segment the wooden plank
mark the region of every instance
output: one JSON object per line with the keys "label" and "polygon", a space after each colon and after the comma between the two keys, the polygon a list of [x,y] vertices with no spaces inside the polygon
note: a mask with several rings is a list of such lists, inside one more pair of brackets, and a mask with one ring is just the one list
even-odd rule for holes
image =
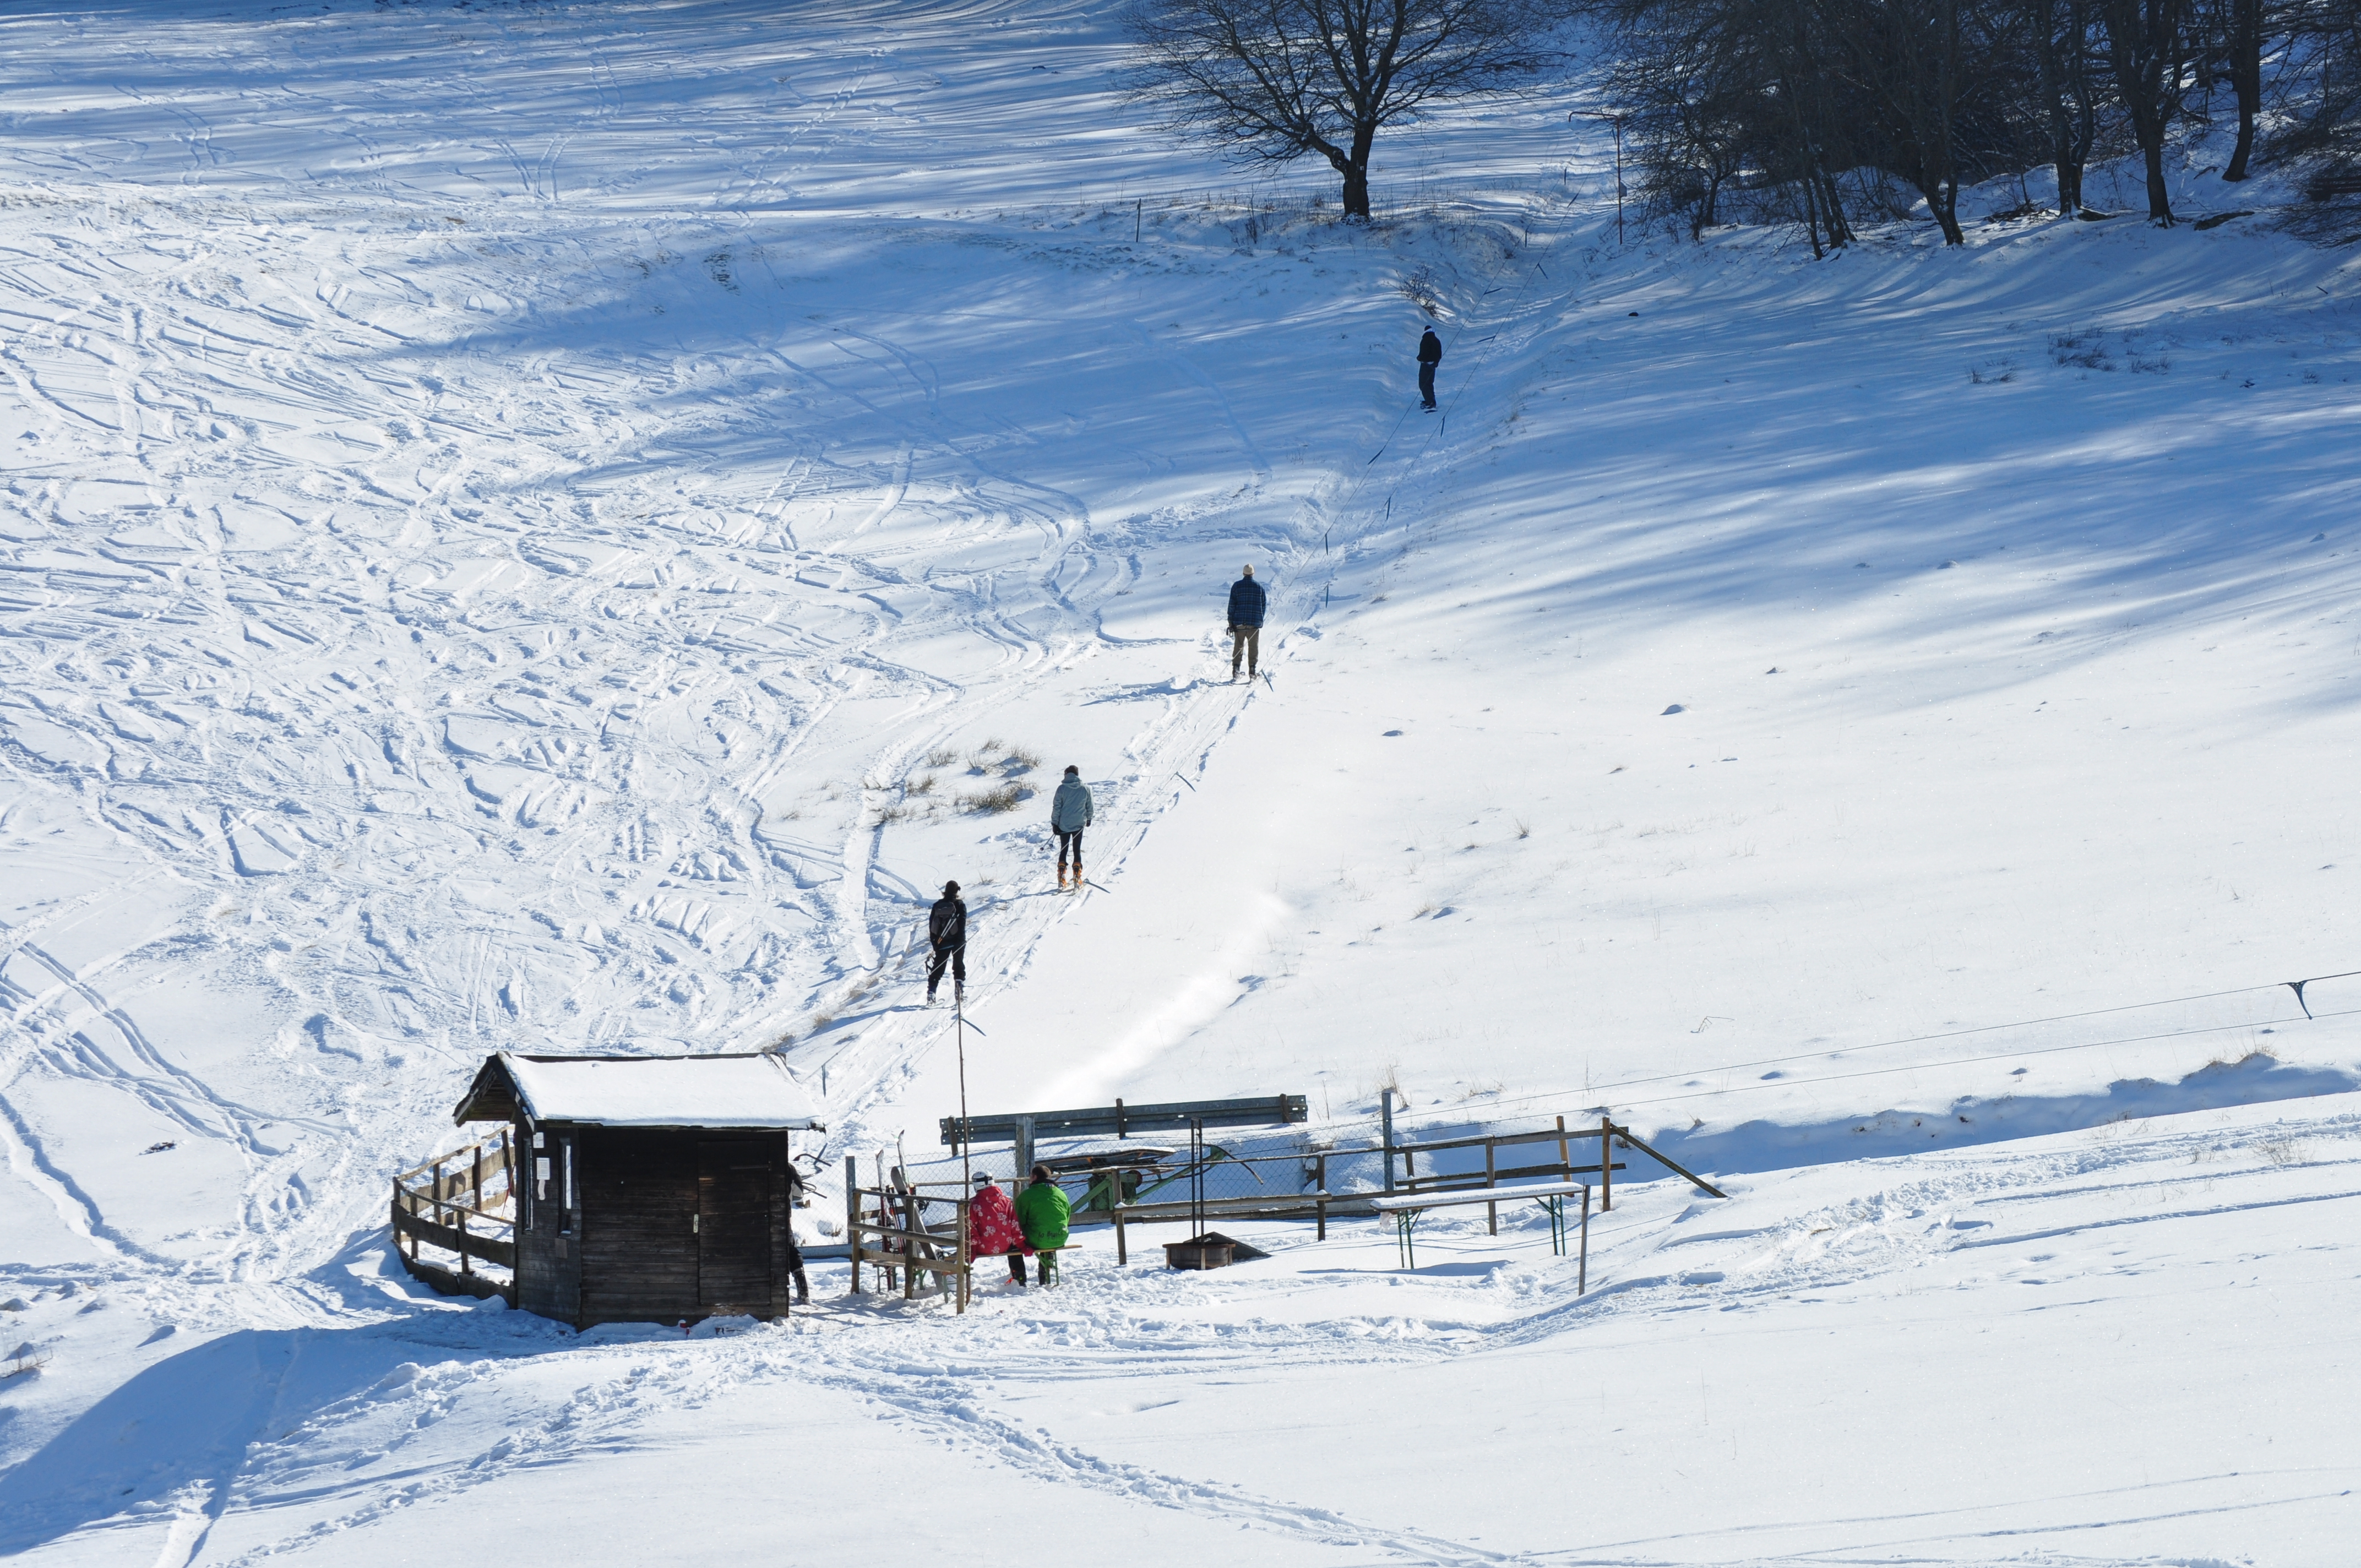
{"label": "wooden plank", "polygon": [[1559,1130],[1546,1129],[1529,1133],[1486,1135],[1411,1145],[1400,1143],[1392,1146],[1397,1154],[1422,1153],[1491,1146],[1507,1146],[1534,1143],[1557,1143],[1564,1135]]}
{"label": "wooden plank", "polygon": [[1422,1211],[1430,1208],[1473,1205],[1477,1203],[1497,1204],[1501,1201],[1568,1196],[1587,1190],[1584,1183],[1560,1182],[1518,1187],[1464,1189],[1446,1193],[1378,1195],[1369,1200],[1371,1208],[1381,1213]]}
{"label": "wooden plank", "polygon": [[517,1254],[513,1241],[477,1233],[463,1234],[456,1229],[397,1211],[391,1215],[394,1232],[455,1253],[464,1253],[513,1268]]}
{"label": "wooden plank", "polygon": [[1640,1150],[1682,1177],[1689,1180],[1697,1188],[1718,1198],[1727,1198],[1725,1193],[1672,1161],[1626,1131],[1619,1129],[1618,1134],[1628,1145]]}
{"label": "wooden plank", "polygon": [[403,1192],[398,1195],[398,1201],[407,1202],[409,1212],[417,1213],[423,1209],[432,1209],[443,1214],[460,1213],[481,1219],[492,1223],[510,1224],[514,1223],[512,1213],[500,1210],[485,1210],[450,1202],[437,1202],[414,1192]]}
{"label": "wooden plank", "polygon": [[[1455,1172],[1445,1175],[1422,1178],[1414,1182],[1397,1182],[1398,1190],[1455,1190],[1465,1187],[1485,1185],[1482,1173]],[[1495,1173],[1499,1181],[1541,1177],[1556,1177],[1585,1173],[1597,1174],[1597,1166],[1569,1167],[1552,1162],[1544,1165],[1499,1170]],[[1620,1161],[1614,1168],[1624,1169],[1626,1165]]]}
{"label": "wooden plank", "polygon": [[[1313,1217],[1324,1202],[1349,1202],[1376,1194],[1338,1196],[1323,1193],[1292,1198],[1208,1200],[1203,1207],[1208,1217],[1293,1216]],[[1129,1204],[1114,1211],[1072,1211],[1070,1224],[1101,1224],[1113,1223],[1118,1216],[1130,1223],[1153,1223],[1191,1215],[1193,1206],[1186,1201],[1159,1204]]]}
{"label": "wooden plank", "polygon": [[[854,1228],[860,1234],[911,1243],[925,1244],[934,1246],[955,1245],[959,1238],[931,1232],[916,1232],[862,1222],[856,1222]],[[882,1250],[902,1251],[917,1249],[910,1248],[884,1248],[864,1245],[864,1253],[873,1257]]]}
{"label": "wooden plank", "polygon": [[444,1295],[465,1295],[481,1299],[499,1297],[513,1307],[517,1304],[517,1290],[513,1282],[505,1283],[491,1280],[478,1275],[456,1273],[428,1263],[403,1258],[403,1266],[410,1275]]}

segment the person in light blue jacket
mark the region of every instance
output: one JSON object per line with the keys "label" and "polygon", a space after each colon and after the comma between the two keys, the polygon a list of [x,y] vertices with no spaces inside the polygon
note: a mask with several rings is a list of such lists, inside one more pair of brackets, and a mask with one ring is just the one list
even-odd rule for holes
{"label": "person in light blue jacket", "polygon": [[[1080,779],[1078,766],[1069,765],[1052,798],[1052,827],[1058,839],[1060,888],[1079,891],[1083,883],[1082,832],[1093,822],[1093,806],[1091,793]],[[1072,869],[1071,885],[1068,879],[1068,864],[1070,852]]]}

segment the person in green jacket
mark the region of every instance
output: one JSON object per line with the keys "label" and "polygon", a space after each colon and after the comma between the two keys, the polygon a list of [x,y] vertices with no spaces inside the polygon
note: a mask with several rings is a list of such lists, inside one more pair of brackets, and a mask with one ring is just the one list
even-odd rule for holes
{"label": "person in green jacket", "polygon": [[[1057,1250],[1065,1246],[1069,1237],[1070,1201],[1044,1165],[1033,1166],[1030,1182],[1015,1201],[1016,1215],[1027,1245],[1038,1253],[1040,1284],[1046,1288],[1055,1283]],[[1021,1267],[1021,1258],[1012,1253],[1012,1266]]]}

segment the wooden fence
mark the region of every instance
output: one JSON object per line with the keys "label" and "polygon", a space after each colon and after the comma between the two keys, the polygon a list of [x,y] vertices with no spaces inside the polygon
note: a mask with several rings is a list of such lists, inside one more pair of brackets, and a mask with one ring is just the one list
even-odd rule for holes
{"label": "wooden fence", "polygon": [[[1370,1200],[1385,1195],[1472,1191],[1537,1179],[1565,1182],[1593,1174],[1599,1178],[1600,1211],[1611,1209],[1612,1173],[1628,1168],[1614,1154],[1637,1150],[1715,1197],[1726,1197],[1719,1189],[1674,1163],[1621,1127],[1603,1118],[1596,1128],[1569,1128],[1559,1115],[1553,1129],[1414,1143],[1380,1142],[1374,1149],[1319,1150],[1277,1157],[1224,1157],[1224,1162],[1244,1167],[1287,1164],[1301,1168],[1305,1191],[1210,1200],[1196,1207],[1185,1201],[1156,1203],[1121,1202],[1103,1210],[1075,1210],[1073,1224],[1112,1223],[1116,1231],[1118,1264],[1127,1262],[1126,1224],[1181,1222],[1199,1212],[1209,1218],[1314,1219],[1316,1239],[1324,1240],[1332,1211],[1349,1215],[1370,1215]],[[1377,1192],[1338,1193],[1329,1190],[1330,1161],[1365,1159],[1374,1155],[1384,1160],[1385,1185]],[[1435,1156],[1460,1150],[1481,1150],[1483,1170],[1438,1170]],[[1497,1235],[1499,1203],[1487,1203],[1488,1229]],[[1532,1151],[1554,1145],[1556,1158],[1534,1160]],[[1596,1163],[1575,1163],[1596,1141]],[[1422,1155],[1429,1164],[1424,1175],[1418,1170]]]}
{"label": "wooden fence", "polygon": [[[443,1294],[499,1297],[516,1307],[516,1155],[509,1129],[504,1127],[491,1137],[445,1155],[392,1179],[391,1225],[398,1253],[408,1274]],[[456,1269],[419,1255],[422,1245],[456,1255]],[[504,1280],[477,1272],[477,1264],[495,1264],[509,1271]]]}
{"label": "wooden fence", "polygon": [[[956,1311],[963,1313],[970,1298],[972,1274],[967,1196],[924,1198],[898,1167],[893,1171],[891,1185],[867,1188],[859,1187],[856,1158],[848,1155],[845,1161],[846,1231],[851,1265],[850,1293],[862,1294],[862,1268],[864,1261],[882,1271],[885,1289],[893,1289],[898,1275],[904,1299],[915,1299],[919,1274],[932,1274],[938,1292],[953,1295]],[[924,1212],[930,1207],[949,1207],[952,1212],[949,1224],[928,1223]]]}

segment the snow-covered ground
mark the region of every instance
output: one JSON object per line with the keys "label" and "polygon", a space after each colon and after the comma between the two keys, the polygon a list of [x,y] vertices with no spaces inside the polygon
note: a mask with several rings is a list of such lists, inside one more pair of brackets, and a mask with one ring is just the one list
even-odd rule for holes
{"label": "snow-covered ground", "polygon": [[[0,16],[0,1297],[45,1365],[0,1387],[0,1547],[61,1560],[223,1563],[282,1543],[353,1562],[412,1552],[412,1530],[533,1532],[729,1478],[743,1507],[635,1514],[727,1553],[794,1525],[820,1559],[890,1535],[1082,1558],[1126,1531],[1151,1559],[1746,1561],[1809,1552],[2331,1563],[2351,1443],[2331,1399],[2355,1259],[2350,1111],[2306,1097],[2361,1088],[2361,955],[2340,889],[2361,867],[2348,794],[2357,661],[2355,262],[2245,218],[2202,233],[2116,223],[1980,225],[1963,252],[1895,228],[1828,262],[1763,232],[1615,243],[1608,148],[1555,99],[1430,120],[1389,144],[1372,228],[1178,151],[1115,93],[1112,5],[547,5],[113,9]],[[946,876],[970,894],[974,1108],[1290,1091],[1356,1131],[1389,1082],[1433,1126],[1606,1107],[1740,1190],[1729,1208],[1636,1187],[1601,1234],[1584,1304],[1533,1236],[1457,1233],[1411,1280],[1369,1229],[1225,1276],[1171,1280],[1088,1253],[1064,1295],[950,1321],[834,1304],[791,1330],[681,1346],[461,1312],[385,1277],[385,1179],[444,1143],[464,1080],[489,1049],[783,1047],[833,1119],[829,1157],[932,1139],[956,1096],[945,1014],[919,1009],[913,938]],[[1059,896],[1045,855],[1048,786],[1071,761],[1097,792],[1089,894]],[[1275,590],[1263,683],[1228,685],[1221,595],[1246,561]],[[1411,411],[1418,294],[1442,317],[1444,413]],[[2269,204],[2212,179],[2202,143],[2178,178],[2190,211]]]}
{"label": "snow-covered ground", "polygon": [[575,1543],[589,1562],[837,1561],[879,1548],[994,1561],[1320,1563],[1729,1563],[1773,1562],[2333,1563],[2349,1562],[2361,1433],[2345,1408],[2357,1366],[2349,1318],[2361,1184],[2361,1095],[2119,1124],[1981,1151],[1824,1165],[1735,1183],[1727,1203],[1654,1183],[1592,1223],[1589,1295],[1576,1295],[1577,1259],[1553,1257],[1539,1212],[1423,1223],[1416,1276],[1398,1272],[1391,1237],[1364,1220],[1315,1245],[1300,1228],[1239,1226],[1275,1257],[1213,1277],[1115,1266],[1101,1232],[1054,1294],[986,1287],[967,1317],[840,1299],[842,1265],[818,1267],[818,1309],[734,1337],[610,1327],[578,1338],[525,1314],[368,1303],[387,1263],[376,1248],[329,1272],[352,1309],[328,1326],[269,1321],[191,1336],[134,1283],[44,1296],[25,1316],[29,1332],[72,1347],[22,1409],[48,1441],[0,1482],[9,1547],[46,1563],[409,1563],[457,1542],[491,1556]]}

